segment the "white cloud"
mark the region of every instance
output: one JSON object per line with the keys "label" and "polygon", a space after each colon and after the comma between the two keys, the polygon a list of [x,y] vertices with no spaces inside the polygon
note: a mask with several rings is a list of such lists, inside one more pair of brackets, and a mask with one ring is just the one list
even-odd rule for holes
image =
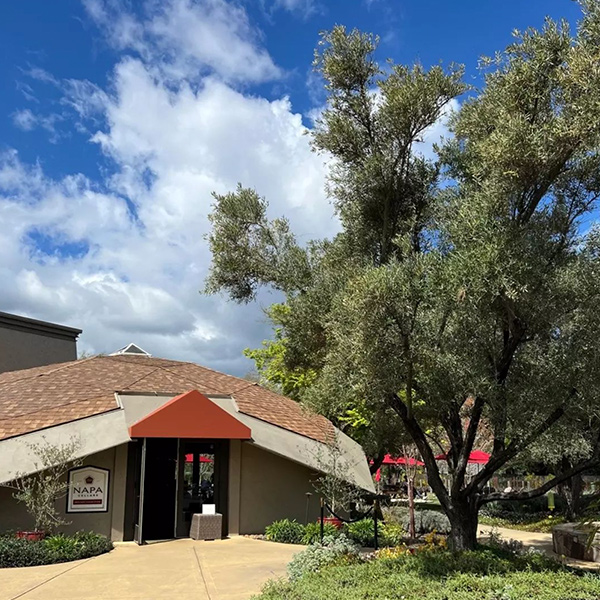
{"label": "white cloud", "polygon": [[147,17],[140,19],[125,11],[122,5],[113,1],[93,0],[84,0],[84,4],[91,18],[104,29],[111,44],[121,50],[132,50],[138,53],[145,62],[154,62],[164,75],[176,80],[185,77],[194,79],[210,70],[228,82],[259,82],[281,77],[282,73],[268,53],[260,44],[260,34],[250,23],[246,12],[241,6],[221,0],[165,0],[160,3],[145,2]]}
{"label": "white cloud", "polygon": [[275,11],[281,9],[286,10],[292,13],[300,16],[305,19],[322,10],[320,6],[316,0],[261,0],[263,7],[267,14],[271,14]]}
{"label": "white cloud", "polygon": [[[113,45],[124,50],[104,88],[85,80],[58,80],[46,71],[31,69],[29,75],[63,91],[62,106],[73,118],[60,124],[91,132],[89,139],[114,167],[109,175],[95,181],[79,172],[54,180],[37,164],[23,164],[15,150],[0,155],[0,282],[2,309],[84,328],[79,349],[107,353],[134,341],[155,355],[190,360],[239,375],[252,366],[241,355],[242,348],[257,345],[270,331],[261,309],[274,299],[268,292],[261,293],[258,305],[238,306],[220,297],[200,295],[211,259],[205,238],[213,191],[233,190],[238,182],[255,188],[270,201],[271,215],[288,215],[300,241],[334,234],[340,226],[324,193],[326,159],[311,152],[306,128],[287,97],[271,100],[247,93],[239,84],[280,75],[241,8],[218,0],[170,0],[136,18],[123,12],[120,4],[87,0],[87,11],[102,27],[112,25]],[[428,131],[422,153],[430,152],[432,141],[445,131],[443,121]],[[23,126],[41,126],[37,111],[12,117]],[[196,27],[215,37],[208,50],[192,35]]]}
{"label": "white cloud", "polygon": [[18,128],[24,131],[30,131],[34,129],[36,125],[37,120],[33,112],[29,109],[24,109],[15,112],[12,116],[13,122]]}
{"label": "white cloud", "polygon": [[39,127],[45,130],[51,134],[50,141],[54,143],[58,141],[59,136],[56,130],[56,122],[62,119],[61,115],[57,114],[41,115],[35,114],[29,109],[16,110],[12,115],[12,121],[15,126],[23,131],[29,132]]}
{"label": "white cloud", "polygon": [[[3,291],[3,309],[84,328],[79,349],[107,353],[133,341],[156,355],[191,360],[230,372],[242,373],[252,366],[241,355],[242,348],[257,345],[270,331],[260,307],[273,301],[269,293],[261,293],[259,305],[237,306],[220,297],[205,297],[200,292],[211,260],[205,237],[213,191],[232,190],[239,182],[254,187],[270,201],[272,214],[289,216],[301,242],[333,233],[340,227],[324,194],[325,159],[312,153],[300,115],[294,112],[288,97],[270,101],[232,88],[231,80],[242,67],[214,60],[207,74],[192,81],[164,70],[157,48],[146,36],[138,57],[126,56],[119,60],[105,90],[88,81],[69,80],[57,83],[64,93],[63,106],[73,110],[74,124],[82,122],[93,132],[89,140],[114,163],[113,174],[97,182],[77,173],[58,179],[49,178],[39,165],[25,165],[14,151],[0,155],[0,255],[0,287]],[[144,21],[145,31],[155,26],[154,37],[173,39],[183,26],[180,15],[167,16],[162,12]],[[250,29],[236,25],[232,31],[253,50],[252,59],[266,56]],[[204,9],[208,4],[170,3],[181,11]],[[108,10],[105,4],[88,3],[88,10]],[[230,14],[243,24],[241,9],[234,8]],[[257,78],[266,68],[257,66],[253,76]],[[123,41],[135,35],[121,31]],[[210,2],[219,11],[225,3]],[[140,34],[131,24],[124,29]],[[251,55],[242,53],[242,65]],[[52,76],[38,74],[50,82]]]}

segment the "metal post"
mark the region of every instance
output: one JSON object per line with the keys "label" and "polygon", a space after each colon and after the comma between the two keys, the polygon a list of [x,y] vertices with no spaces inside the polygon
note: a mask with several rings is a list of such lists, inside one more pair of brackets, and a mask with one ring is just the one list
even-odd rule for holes
{"label": "metal post", "polygon": [[179,511],[180,505],[179,501],[180,491],[180,479],[179,475],[181,443],[181,439],[179,437],[177,440],[177,452],[175,466],[175,509],[174,528],[173,537],[176,538],[178,537],[178,531]]}
{"label": "metal post", "polygon": [[139,509],[138,514],[138,526],[136,543],[140,544],[144,543],[143,533],[144,503],[145,480],[146,472],[146,462],[147,442],[147,438],[143,438],[142,447],[141,465],[140,484]]}
{"label": "metal post", "polygon": [[377,499],[376,500],[375,498],[373,507],[374,519],[374,549],[378,551],[378,517],[379,503]]}
{"label": "metal post", "polygon": [[310,499],[312,495],[312,493],[310,492],[306,492],[306,506],[305,525],[309,524],[308,523],[309,517],[309,509]]}
{"label": "metal post", "polygon": [[324,535],[324,513],[325,509],[324,504],[324,500],[321,496],[320,501],[320,516],[321,514],[320,523],[320,540],[321,544],[323,543]]}

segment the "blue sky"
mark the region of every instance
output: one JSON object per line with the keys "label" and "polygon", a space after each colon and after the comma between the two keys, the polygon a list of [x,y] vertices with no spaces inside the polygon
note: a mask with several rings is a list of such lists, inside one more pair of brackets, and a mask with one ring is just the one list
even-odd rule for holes
{"label": "blue sky", "polygon": [[[240,355],[244,347],[257,345],[269,332],[260,308],[272,300],[266,293],[257,305],[242,307],[198,294],[210,260],[204,239],[212,191],[230,190],[238,181],[255,187],[270,200],[273,213],[286,213],[295,223],[300,240],[329,235],[338,227],[323,190],[326,167],[323,158],[310,154],[305,128],[311,126],[310,113],[324,103],[321,84],[311,73],[311,61],[319,31],[340,23],[380,35],[379,57],[405,63],[464,63],[468,83],[480,86],[477,59],[510,43],[512,30],[541,26],[546,15],[575,22],[580,10],[571,0],[465,0],[461,2],[381,0],[265,0],[229,2],[222,0],[60,0],[23,0],[0,3],[0,76],[4,83],[0,103],[0,283],[3,293],[0,309],[84,328],[79,349],[105,353],[133,341],[157,355],[189,360],[241,375],[252,366]],[[442,122],[432,136],[445,132]]]}

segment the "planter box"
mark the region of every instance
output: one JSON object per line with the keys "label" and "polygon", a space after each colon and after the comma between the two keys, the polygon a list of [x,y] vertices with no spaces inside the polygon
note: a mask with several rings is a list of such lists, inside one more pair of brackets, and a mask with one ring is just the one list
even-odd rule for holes
{"label": "planter box", "polygon": [[29,541],[40,541],[45,538],[45,532],[41,531],[17,531],[15,536],[19,539],[25,539]]}
{"label": "planter box", "polygon": [[[333,525],[338,529],[341,529],[343,526],[343,522],[339,519],[336,517],[327,517],[323,518],[323,524],[329,523]],[[320,518],[319,521],[320,523]]]}
{"label": "planter box", "polygon": [[216,514],[205,514],[195,513],[192,517],[190,532],[190,537],[195,540],[208,540],[221,539],[222,535],[222,515],[218,513]]}
{"label": "planter box", "polygon": [[552,530],[553,549],[556,554],[562,555],[579,560],[600,563],[600,534],[596,534],[594,540],[590,546],[589,541],[590,531],[581,528],[579,524],[575,523],[568,523],[555,526]]}

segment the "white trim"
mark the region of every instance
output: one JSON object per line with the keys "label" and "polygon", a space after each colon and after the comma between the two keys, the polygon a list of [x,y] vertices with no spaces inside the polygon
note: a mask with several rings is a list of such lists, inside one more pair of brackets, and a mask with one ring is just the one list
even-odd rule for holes
{"label": "white trim", "polygon": [[[31,444],[47,443],[60,446],[78,439],[81,445],[78,455],[84,457],[130,441],[128,427],[168,401],[170,397],[142,394],[121,394],[116,393],[117,405],[124,407],[106,413],[86,418],[0,441],[0,483],[11,481],[19,474],[36,472],[35,458],[30,449]],[[252,430],[252,443],[268,451],[318,471],[322,471],[323,465],[319,455],[326,456],[330,449],[326,444],[240,412],[235,400],[230,397],[207,397]],[[343,454],[343,459],[348,469],[348,480],[369,492],[375,492],[367,460],[362,447],[340,431],[336,430],[337,441]]]}

